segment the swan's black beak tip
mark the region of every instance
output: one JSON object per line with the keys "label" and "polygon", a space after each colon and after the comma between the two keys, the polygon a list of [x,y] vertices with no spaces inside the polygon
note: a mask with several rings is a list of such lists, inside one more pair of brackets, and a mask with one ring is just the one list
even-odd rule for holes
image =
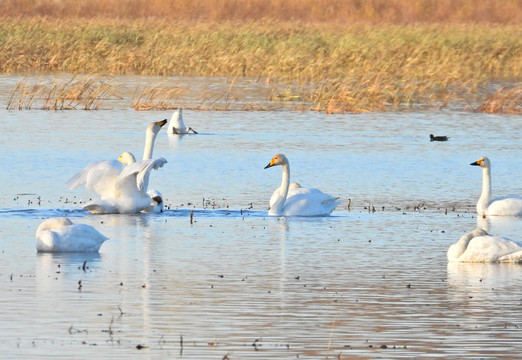
{"label": "swan's black beak tip", "polygon": [[470,163],[470,165],[474,166],[478,166],[481,165],[477,162],[472,162],[474,163]]}
{"label": "swan's black beak tip", "polygon": [[263,168],[265,169],[270,168],[272,166],[270,163]]}

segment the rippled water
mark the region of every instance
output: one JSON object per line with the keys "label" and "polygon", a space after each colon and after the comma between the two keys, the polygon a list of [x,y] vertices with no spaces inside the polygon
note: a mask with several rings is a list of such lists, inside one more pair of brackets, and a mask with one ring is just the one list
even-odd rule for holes
{"label": "rippled water", "polygon": [[[124,149],[142,155],[145,128],[149,122],[170,117],[171,112],[117,109],[94,111],[0,111],[2,127],[0,185],[0,351],[7,358],[124,358],[228,359],[409,358],[481,358],[518,357],[522,349],[522,266],[503,264],[447,264],[446,251],[450,244],[479,224],[493,233],[521,241],[522,219],[513,218],[476,219],[473,208],[481,189],[481,170],[468,164],[487,154],[493,162],[493,194],[521,194],[521,116],[444,112],[325,115],[321,113],[271,112],[184,112],[185,122],[202,134],[171,138],[163,131],[156,140],[155,155],[165,157],[170,163],[152,175],[150,187],[161,190],[170,209],[159,215],[90,215],[80,207],[91,195],[81,190],[67,191],[64,182],[91,161],[116,158]],[[278,219],[267,216],[268,199],[280,182],[281,168],[262,169],[278,151],[286,154],[292,165],[292,180],[341,197],[343,201],[331,217]],[[34,233],[45,217],[63,216],[94,226],[109,238],[98,255],[36,254]],[[446,143],[429,143],[428,134],[451,136]],[[194,222],[190,224],[190,210],[194,210]]]}

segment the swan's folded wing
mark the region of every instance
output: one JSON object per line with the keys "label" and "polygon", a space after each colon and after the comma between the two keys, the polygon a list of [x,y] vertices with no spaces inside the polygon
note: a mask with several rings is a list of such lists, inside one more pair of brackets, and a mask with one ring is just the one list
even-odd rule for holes
{"label": "swan's folded wing", "polygon": [[331,213],[340,202],[338,197],[334,197],[317,189],[311,188],[294,188],[289,190],[284,209],[284,215],[305,216],[323,216],[330,215]]}
{"label": "swan's folded wing", "polygon": [[70,190],[83,185],[87,190],[96,192],[103,197],[111,194],[117,177],[122,171],[123,166],[118,160],[105,160],[90,164],[74,176],[67,182],[67,186]]}
{"label": "swan's folded wing", "polygon": [[491,215],[508,216],[522,216],[522,197],[516,196],[504,196],[491,200],[487,207],[486,213]]}

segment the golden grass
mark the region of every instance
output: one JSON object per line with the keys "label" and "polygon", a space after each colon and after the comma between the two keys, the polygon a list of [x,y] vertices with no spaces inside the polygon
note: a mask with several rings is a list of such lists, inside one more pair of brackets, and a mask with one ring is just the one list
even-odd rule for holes
{"label": "golden grass", "polygon": [[41,103],[40,108],[44,110],[96,110],[100,108],[103,100],[112,95],[113,88],[110,84],[93,76],[81,76],[62,81],[58,80],[50,82],[42,82],[40,79],[34,80],[25,79],[19,82],[11,92],[8,101],[7,110],[19,110],[32,109],[35,103]]}
{"label": "golden grass", "polygon": [[518,0],[195,0],[91,0],[87,1],[67,0],[0,0],[0,7],[4,15],[12,17],[29,16],[41,16],[59,18],[77,18],[146,19],[167,19],[173,22],[199,21],[212,22],[235,21],[249,22],[269,19],[274,21],[283,22],[287,21],[339,23],[349,24],[359,22],[379,24],[458,23],[519,24],[522,20],[522,3]]}
{"label": "golden grass", "polygon": [[[295,102],[297,108],[331,112],[354,111],[377,111],[410,107],[419,104],[441,108],[452,102],[479,98],[476,92],[489,82],[516,81],[522,80],[522,27],[517,25],[385,25],[379,26],[363,25],[285,23],[268,21],[251,23],[237,22],[209,23],[175,22],[160,20],[142,20],[130,21],[93,19],[89,20],[40,18],[22,19],[0,18],[0,72],[9,73],[133,74],[169,76],[219,76],[231,79],[245,77],[276,85],[269,100]],[[140,109],[174,107],[176,93],[152,84],[149,94],[139,93],[133,106]],[[229,90],[219,99],[200,99],[201,109],[228,109],[234,98]],[[250,108],[264,108],[255,103]]]}
{"label": "golden grass", "polygon": [[512,89],[507,89],[503,88],[498,89],[495,93],[488,97],[478,109],[479,111],[487,113],[503,113],[522,114],[522,86],[519,86]]}

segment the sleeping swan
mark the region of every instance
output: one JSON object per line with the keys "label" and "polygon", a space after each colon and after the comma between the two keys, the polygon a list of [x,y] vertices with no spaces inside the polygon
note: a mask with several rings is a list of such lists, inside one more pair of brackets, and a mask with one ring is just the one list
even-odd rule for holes
{"label": "sleeping swan", "polygon": [[522,262],[522,245],[516,243],[506,238],[492,236],[482,229],[475,229],[461,237],[456,243],[451,245],[447,252],[447,257],[449,261],[456,262],[482,262],[486,263],[501,262],[505,262],[518,263]]}
{"label": "sleeping swan", "polygon": [[484,156],[477,161],[469,165],[478,166],[482,167],[483,177],[482,193],[476,205],[477,213],[483,216],[489,215],[490,216],[522,216],[522,197],[514,196],[509,196],[501,197],[491,200],[491,163],[489,159]]}
{"label": "sleeping swan", "polygon": [[167,131],[168,134],[180,135],[187,134],[191,131],[195,134],[199,133],[190,127],[188,128],[187,128],[184,123],[182,115],[182,109],[178,108],[173,114],[169,122],[168,128]]}
{"label": "sleeping swan", "polygon": [[282,182],[280,187],[275,190],[270,200],[270,204],[269,215],[274,216],[327,216],[331,214],[334,209],[340,202],[337,198],[324,193],[317,189],[311,188],[303,188],[297,183],[290,184],[290,169],[289,162],[286,156],[282,154],[276,154],[265,168],[266,169],[273,166],[281,165],[283,169]]}
{"label": "sleeping swan", "polygon": [[36,247],[38,252],[98,252],[101,246],[108,238],[101,234],[93,226],[82,224],[74,224],[66,217],[48,219],[41,223],[37,230],[36,235],[37,240]]}

